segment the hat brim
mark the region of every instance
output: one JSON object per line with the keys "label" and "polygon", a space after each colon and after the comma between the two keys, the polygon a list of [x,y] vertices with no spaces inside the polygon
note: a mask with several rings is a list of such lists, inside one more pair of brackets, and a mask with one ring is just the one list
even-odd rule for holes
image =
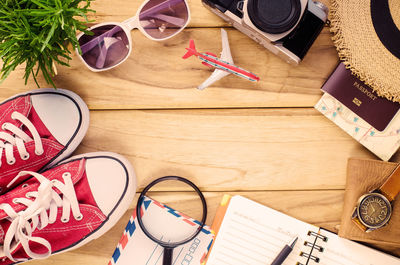
{"label": "hat brim", "polygon": [[[361,80],[371,87],[379,95],[394,101],[400,102],[400,59],[390,52],[383,44],[375,31],[371,16],[371,1],[359,0],[333,0],[330,12],[331,30],[333,34],[333,41],[338,51],[340,60]],[[397,11],[391,14],[400,14]],[[395,8],[399,7],[398,2]]]}

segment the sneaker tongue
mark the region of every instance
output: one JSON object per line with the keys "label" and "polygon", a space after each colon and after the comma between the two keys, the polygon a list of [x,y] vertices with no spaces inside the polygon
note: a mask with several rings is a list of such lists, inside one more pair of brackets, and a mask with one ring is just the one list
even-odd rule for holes
{"label": "sneaker tongue", "polygon": [[[27,117],[32,107],[30,96],[29,95],[27,96],[21,97],[14,100],[12,100],[3,104],[0,108],[0,120],[5,123],[5,122],[10,123],[18,127],[22,126],[21,125],[21,122],[16,120],[12,120],[11,116],[14,111],[16,111]],[[5,132],[9,133],[8,131]]]}
{"label": "sneaker tongue", "polygon": [[[35,127],[42,139],[43,138],[47,138],[47,139],[51,138],[54,140],[55,140],[50,132],[44,124],[33,107],[31,109],[28,116],[27,116],[29,120],[30,120]],[[30,131],[24,125],[22,129],[27,135],[29,135],[32,139],[33,137]]]}
{"label": "sneaker tongue", "polygon": [[[12,113],[15,111],[19,112],[30,120],[38,132],[41,138],[50,138],[55,141],[55,139],[44,124],[40,118],[32,105],[30,96],[28,94],[27,96],[21,97],[9,103],[5,103],[4,106],[0,106],[0,120],[3,120],[5,122],[10,123],[18,127],[22,127],[21,129],[28,135],[33,138],[32,134],[27,127],[23,126],[21,122],[17,120],[13,120],[11,117]],[[8,130],[4,132],[11,134]],[[1,117],[3,112],[5,116]]]}

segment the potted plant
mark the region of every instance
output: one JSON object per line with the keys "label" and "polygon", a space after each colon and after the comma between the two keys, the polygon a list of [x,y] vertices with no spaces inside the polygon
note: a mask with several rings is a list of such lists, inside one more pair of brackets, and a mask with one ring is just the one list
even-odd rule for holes
{"label": "potted plant", "polygon": [[95,12],[89,8],[92,0],[0,0],[0,58],[2,62],[0,73],[0,81],[6,79],[9,75],[18,65],[25,64],[25,71],[24,78],[26,83],[31,75],[39,87],[36,76],[41,72],[46,82],[54,87],[56,87],[52,79],[56,73],[56,64],[69,66],[71,52],[68,47],[79,48],[78,41],[76,35],[78,31],[86,31],[87,27],[85,23],[89,22],[87,18],[87,12]]}

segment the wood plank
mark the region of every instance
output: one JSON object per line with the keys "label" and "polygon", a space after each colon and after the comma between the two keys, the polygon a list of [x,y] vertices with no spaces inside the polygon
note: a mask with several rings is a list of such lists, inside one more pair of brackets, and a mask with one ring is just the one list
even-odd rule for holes
{"label": "wood plank", "polygon": [[78,152],[111,151],[123,154],[133,163],[141,187],[151,179],[167,175],[178,175],[187,177],[195,181],[204,191],[279,190],[343,189],[345,185],[347,157],[375,158],[372,154],[330,121],[313,109],[278,109],[274,110],[258,109],[242,109],[240,110],[173,110],[91,111],[91,127]]}
{"label": "wood plank", "polygon": [[[92,8],[97,12],[89,16],[89,19],[94,20],[97,22],[111,22],[109,21],[121,22],[135,15],[137,11],[144,1],[145,0],[133,0],[129,1],[121,0],[113,0],[111,5],[109,1],[101,0],[97,0],[92,2]],[[206,9],[203,5],[201,0],[187,0],[191,13],[191,19],[189,27],[223,27],[228,26],[223,20]],[[324,3],[328,6],[330,6],[330,0],[323,0],[319,1]]]}
{"label": "wood plank", "polygon": [[[254,192],[228,192],[232,195],[241,195],[301,220],[324,228],[337,233],[340,222],[344,193],[341,189],[336,191],[302,191]],[[30,264],[34,265],[49,264],[65,265],[70,264],[80,265],[89,264],[93,265],[98,264],[107,264],[133,211],[136,204],[137,196],[135,200],[132,204],[130,208],[117,224],[107,233],[98,239],[93,241],[77,250],[53,256],[46,260],[40,261],[32,261]],[[206,224],[211,224],[217,208],[224,193],[216,192],[204,192],[207,201],[209,217]],[[187,197],[187,195],[178,193],[164,193],[164,195],[159,195],[160,200],[166,204],[174,203],[180,198]],[[193,213],[193,205],[190,198],[181,203],[184,212]],[[400,250],[391,249],[393,254],[400,256]]]}
{"label": "wood plank", "polygon": [[[314,105],[321,96],[320,87],[335,67],[338,59],[327,28],[321,34],[302,63],[298,66],[290,65],[268,51],[235,29],[228,29],[232,52],[235,61],[238,65],[254,72],[262,78],[257,84],[235,76],[229,76],[218,82],[213,86],[203,91],[199,91],[195,87],[202,83],[214,70],[203,65],[195,58],[181,60],[190,39],[194,39],[199,50],[219,53],[221,49],[220,29],[187,29],[176,37],[163,43],[152,41],[146,38],[138,31],[133,31],[133,52],[127,61],[120,66],[107,72],[95,73],[88,70],[75,55],[71,63],[71,68],[59,67],[56,82],[57,86],[75,91],[84,98],[91,109],[145,109],[168,108],[214,108],[237,107],[309,107]],[[0,84],[0,98],[6,98],[26,90],[37,88],[31,79],[26,88],[22,79],[24,69],[20,66],[4,83]],[[42,86],[47,87],[42,79]]]}

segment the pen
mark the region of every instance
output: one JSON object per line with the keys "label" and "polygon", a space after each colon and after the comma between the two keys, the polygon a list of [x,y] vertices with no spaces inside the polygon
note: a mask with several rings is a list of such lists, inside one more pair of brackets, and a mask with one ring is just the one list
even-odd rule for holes
{"label": "pen", "polygon": [[288,244],[290,245],[285,245],[284,247],[271,264],[272,265],[281,265],[285,260],[289,254],[290,254],[294,247],[298,239],[298,237],[296,237]]}

